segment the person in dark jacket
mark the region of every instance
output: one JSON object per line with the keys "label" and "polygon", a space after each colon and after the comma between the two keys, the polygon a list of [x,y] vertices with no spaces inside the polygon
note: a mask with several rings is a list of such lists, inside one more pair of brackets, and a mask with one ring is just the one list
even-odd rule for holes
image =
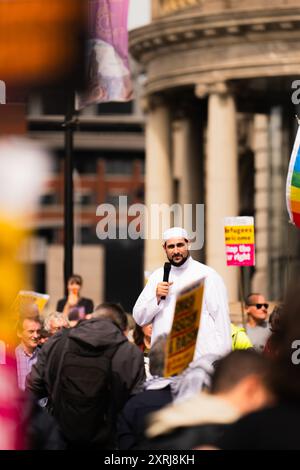
{"label": "person in dark jacket", "polygon": [[170,383],[169,379],[163,379],[163,374],[165,359],[166,335],[161,335],[155,342],[149,352],[149,366],[151,375],[153,379],[147,381],[144,385],[144,391],[130,398],[123,410],[118,419],[117,431],[118,443],[118,449],[122,450],[135,449],[139,448],[140,443],[144,440],[144,433],[147,417],[149,414],[162,408],[172,401],[172,395]]}
{"label": "person in dark jacket", "polygon": [[[145,378],[143,355],[141,351],[134,345],[129,342],[119,326],[119,316],[113,306],[109,308],[106,303],[106,308],[100,308],[95,312],[90,320],[83,320],[70,330],[69,338],[82,343],[83,342],[92,348],[109,348],[115,346],[116,350],[112,358],[112,381],[111,400],[114,410],[114,415],[117,415],[123,407],[131,395],[138,393],[141,388]],[[58,366],[57,365],[58,360],[53,360],[56,345],[61,341],[64,336],[64,330],[62,330],[48,340],[48,341],[43,347],[39,359],[31,373],[27,378],[27,388],[39,398],[47,396],[53,401],[54,388],[56,383]],[[109,423],[113,425],[116,423]]]}

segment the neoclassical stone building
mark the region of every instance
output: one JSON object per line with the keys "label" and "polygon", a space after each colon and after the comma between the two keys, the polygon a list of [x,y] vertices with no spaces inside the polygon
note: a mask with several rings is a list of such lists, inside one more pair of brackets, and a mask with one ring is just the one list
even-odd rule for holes
{"label": "neoclassical stone building", "polygon": [[[146,203],[205,203],[205,244],[198,257],[218,271],[225,279],[231,300],[238,299],[238,269],[226,267],[224,249],[223,218],[227,216],[254,215],[256,230],[256,268],[245,272],[247,289],[263,292],[271,298],[280,298],[284,287],[290,278],[300,271],[300,232],[289,224],[285,204],[285,184],[287,167],[297,125],[294,116],[297,112],[297,105],[292,100],[294,80],[300,79],[300,0],[152,0],[152,23],[133,31],[130,36],[130,49],[133,56],[143,67],[147,79],[145,84],[146,138]],[[164,258],[158,240],[145,240],[145,266],[149,271],[160,265]]]}

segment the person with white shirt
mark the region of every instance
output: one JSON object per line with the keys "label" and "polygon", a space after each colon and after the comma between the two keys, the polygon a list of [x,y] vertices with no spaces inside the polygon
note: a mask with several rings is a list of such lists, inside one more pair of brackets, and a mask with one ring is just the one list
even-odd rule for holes
{"label": "person with white shirt", "polygon": [[163,248],[171,265],[168,282],[163,282],[164,267],[161,267],[152,273],[145,287],[137,300],[133,310],[133,316],[137,324],[142,326],[152,321],[152,344],[158,336],[170,332],[172,325],[177,292],[194,281],[205,278],[205,285],[202,314],[195,352],[194,360],[206,354],[214,354],[222,356],[228,353],[231,349],[231,338],[229,312],[226,288],[222,279],[212,268],[193,260],[189,252],[189,238],[186,230],[180,227],[174,227],[165,231],[163,235]]}

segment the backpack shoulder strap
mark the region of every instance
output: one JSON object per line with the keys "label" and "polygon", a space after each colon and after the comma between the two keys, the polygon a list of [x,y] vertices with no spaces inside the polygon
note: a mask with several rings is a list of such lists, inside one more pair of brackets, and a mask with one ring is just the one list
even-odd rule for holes
{"label": "backpack shoulder strap", "polygon": [[[54,384],[52,389],[51,398],[52,403],[54,403],[56,398],[59,381],[60,374],[62,367],[65,354],[69,344],[69,336],[70,330],[71,329],[67,328],[63,330],[62,335],[60,339],[57,343],[53,349],[52,354],[51,353],[52,359],[54,357],[58,358],[58,365],[56,371],[56,376]],[[51,367],[51,359],[50,361],[50,365]]]}
{"label": "backpack shoulder strap", "polygon": [[105,352],[105,354],[108,358],[112,360],[119,347],[119,344],[115,345],[113,345],[106,348],[104,354]]}

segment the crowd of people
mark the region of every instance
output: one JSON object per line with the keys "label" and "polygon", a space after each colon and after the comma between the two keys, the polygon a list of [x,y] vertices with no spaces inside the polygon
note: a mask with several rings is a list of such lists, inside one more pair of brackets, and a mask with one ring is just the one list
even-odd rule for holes
{"label": "crowd of people", "polygon": [[[192,259],[189,249],[189,237],[184,229],[176,227],[166,231],[163,236],[163,248],[169,263],[168,278],[164,278],[164,269],[160,268],[152,274],[133,308],[133,315],[126,313],[120,304],[106,301],[95,308],[92,300],[81,297],[82,278],[73,274],[68,281],[68,295],[57,302],[57,309],[42,319],[35,304],[29,305],[21,311],[16,330],[19,343],[15,351],[18,387],[25,403],[21,424],[25,429],[27,448],[34,449],[113,449],[127,450],[138,449],[300,449],[300,439],[296,430],[296,424],[300,415],[300,376],[298,368],[297,349],[300,345],[300,330],[298,288],[289,289],[281,305],[277,305],[269,317],[269,305],[262,293],[250,293],[245,300],[247,319],[245,327],[230,323],[227,293],[223,280],[213,269]],[[165,365],[168,335],[171,328],[178,289],[200,278],[205,278],[205,285],[201,319],[193,360],[182,373],[170,376],[165,375]],[[1,360],[2,368],[6,366],[6,360]]]}

